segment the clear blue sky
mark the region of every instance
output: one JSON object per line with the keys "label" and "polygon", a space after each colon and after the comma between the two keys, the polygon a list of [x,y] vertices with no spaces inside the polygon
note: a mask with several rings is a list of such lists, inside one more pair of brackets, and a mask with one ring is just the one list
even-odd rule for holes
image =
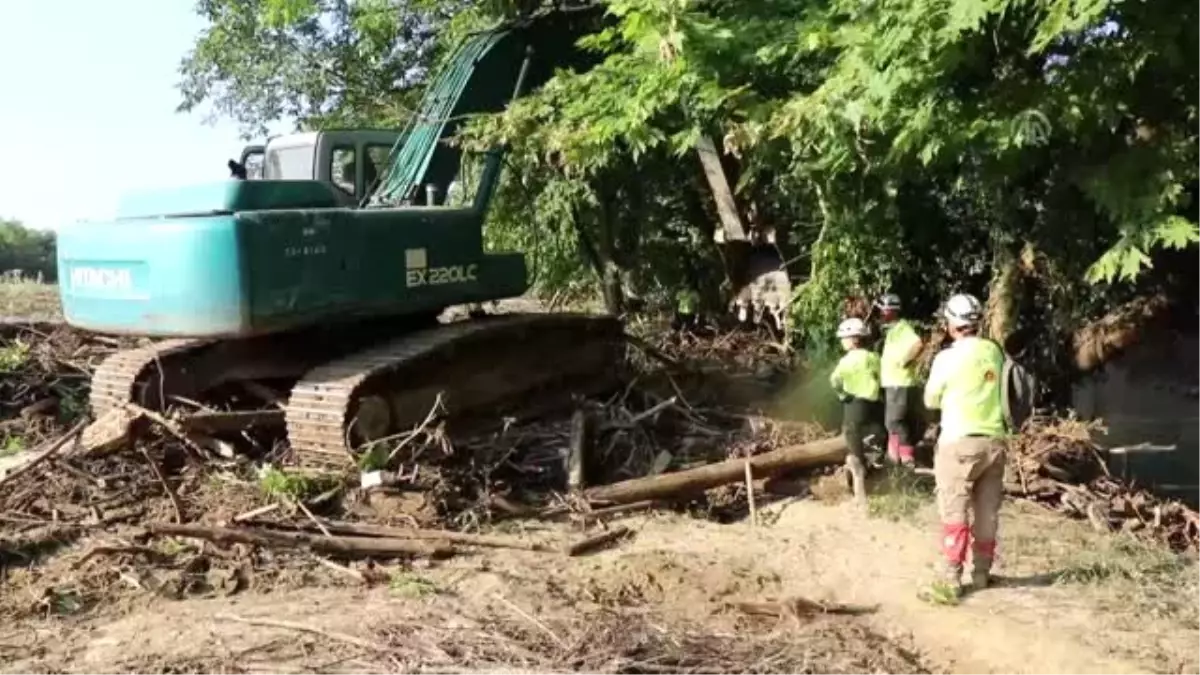
{"label": "clear blue sky", "polygon": [[238,156],[242,144],[233,123],[205,124],[201,113],[181,114],[173,112],[179,102],[177,65],[204,24],[193,12],[193,0],[0,0],[0,217],[15,218],[37,228],[53,228],[64,222],[110,216],[123,190],[223,179],[228,176],[227,159]]}

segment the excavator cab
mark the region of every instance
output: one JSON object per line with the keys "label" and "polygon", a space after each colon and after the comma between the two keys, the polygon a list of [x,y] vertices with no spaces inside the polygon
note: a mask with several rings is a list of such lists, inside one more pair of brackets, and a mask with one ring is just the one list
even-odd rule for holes
{"label": "excavator cab", "polygon": [[245,146],[239,160],[229,162],[232,177],[244,180],[319,180],[333,185],[343,203],[349,206],[363,203],[374,189],[381,171],[386,170],[390,152],[401,134],[394,130],[362,129],[333,129],[276,136],[269,139],[265,145],[260,144]]}

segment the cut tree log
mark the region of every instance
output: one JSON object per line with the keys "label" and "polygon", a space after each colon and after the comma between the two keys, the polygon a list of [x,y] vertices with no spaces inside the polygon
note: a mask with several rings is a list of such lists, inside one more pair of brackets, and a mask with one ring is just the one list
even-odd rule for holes
{"label": "cut tree log", "polygon": [[843,437],[839,436],[814,442],[789,446],[748,458],[739,458],[668,474],[634,479],[586,490],[584,494],[589,501],[598,503],[617,504],[690,496],[717,486],[744,481],[747,463],[757,478],[765,478],[784,471],[835,464],[843,462],[847,448]]}
{"label": "cut tree log", "polygon": [[452,547],[418,540],[368,537],[330,537],[294,532],[283,532],[260,529],[248,529],[217,527],[192,524],[151,523],[146,527],[150,533],[161,536],[178,536],[204,539],[222,544],[239,543],[266,548],[297,548],[346,557],[373,557],[386,558],[408,556],[423,556],[437,558],[449,557],[456,552]]}

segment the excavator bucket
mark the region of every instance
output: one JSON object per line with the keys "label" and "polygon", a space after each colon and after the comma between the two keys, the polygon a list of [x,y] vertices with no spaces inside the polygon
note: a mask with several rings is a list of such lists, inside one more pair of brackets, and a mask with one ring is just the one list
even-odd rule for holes
{"label": "excavator bucket", "polygon": [[732,287],[732,298],[730,308],[742,322],[773,324],[776,329],[783,329],[791,296],[791,284],[783,258],[777,245],[774,230],[746,224],[741,217],[718,150],[710,138],[702,136],[695,146],[716,206],[721,226],[715,230],[715,240],[721,245]]}

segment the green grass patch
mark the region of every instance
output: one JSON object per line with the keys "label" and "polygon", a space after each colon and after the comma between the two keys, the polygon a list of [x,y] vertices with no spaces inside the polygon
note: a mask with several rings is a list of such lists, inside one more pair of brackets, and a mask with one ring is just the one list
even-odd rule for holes
{"label": "green grass patch", "polygon": [[335,486],[339,480],[335,477],[328,475],[318,475],[289,471],[284,471],[270,465],[265,465],[259,472],[259,486],[263,493],[269,497],[294,501],[303,500],[317,495]]}
{"label": "green grass patch", "polygon": [[0,347],[0,373],[13,373],[18,371],[28,362],[31,347],[26,343],[18,339]]}
{"label": "green grass patch", "polygon": [[0,446],[0,457],[11,457],[25,450],[26,445],[23,437],[17,436],[8,436]]}
{"label": "green grass patch", "polygon": [[868,512],[871,517],[886,519],[896,522],[913,520],[923,508],[932,502],[934,497],[934,482],[932,477],[915,473],[911,468],[901,466],[886,466],[881,473],[871,479],[868,489]]}
{"label": "green grass patch", "polygon": [[389,580],[389,590],[394,594],[404,597],[415,599],[430,596],[438,593],[438,588],[433,582],[426,578],[409,572],[395,572]]}

